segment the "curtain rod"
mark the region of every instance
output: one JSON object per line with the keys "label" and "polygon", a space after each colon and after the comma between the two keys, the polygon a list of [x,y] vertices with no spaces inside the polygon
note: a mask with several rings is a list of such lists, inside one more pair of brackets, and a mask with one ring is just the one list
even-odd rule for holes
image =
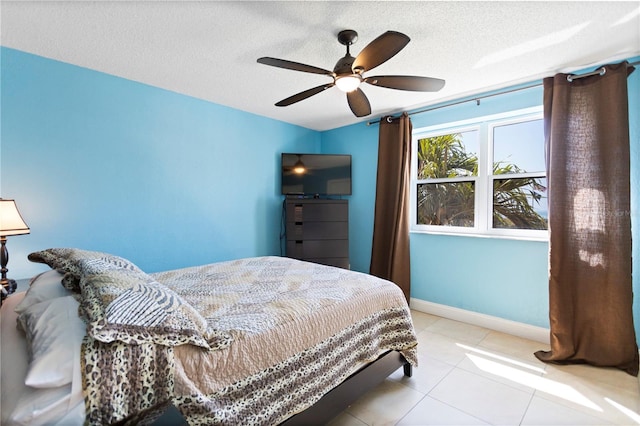
{"label": "curtain rod", "polygon": [[[477,105],[480,105],[480,100],[496,96],[538,87],[542,85],[542,82],[530,85],[513,89],[506,90],[482,96],[466,99],[424,109],[408,113],[409,116],[416,114],[424,113],[443,108],[457,105],[468,102],[475,101]],[[570,83],[574,80],[594,75],[605,75],[606,70],[603,66],[594,71],[579,75],[573,74],[568,74],[567,79]],[[365,123],[369,126],[380,122],[381,118],[376,120]],[[640,60],[629,64],[628,66],[640,65]],[[387,121],[391,122],[395,117],[387,116]]]}

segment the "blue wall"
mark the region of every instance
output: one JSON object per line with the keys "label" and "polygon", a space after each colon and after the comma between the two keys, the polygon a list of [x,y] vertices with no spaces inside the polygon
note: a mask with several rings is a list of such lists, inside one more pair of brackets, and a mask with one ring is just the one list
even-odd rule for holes
{"label": "blue wall", "polygon": [[[353,194],[350,198],[350,253],[352,270],[369,271],[376,177],[378,126],[363,123],[320,133],[149,86],[2,47],[0,155],[0,197],[14,198],[33,233],[9,238],[8,245],[11,257],[9,277],[25,278],[45,269],[26,260],[28,252],[55,246],[72,246],[115,253],[128,258],[150,272],[242,257],[278,254],[282,197],[279,193],[279,160],[281,152],[351,153],[353,160]],[[412,297],[548,328],[547,243],[541,242],[434,235],[415,233],[411,235]],[[542,87],[484,99],[479,106],[472,102],[411,116],[414,129],[541,104]],[[640,70],[629,77],[630,92],[634,293],[640,295],[639,254],[640,132]],[[636,323],[640,324],[640,301],[633,304]]]}
{"label": "blue wall", "polygon": [[322,133],[322,152],[329,153],[352,154],[352,194],[349,198],[349,217],[350,259],[351,269],[368,273],[371,255],[375,197],[375,188],[377,165],[378,126],[367,126],[362,124],[339,128],[339,129]]}
{"label": "blue wall", "polygon": [[134,82],[2,47],[0,196],[15,199],[32,234],[12,237],[8,241],[10,278],[26,278],[43,268],[25,260],[29,252],[49,247],[71,246],[114,253],[128,258],[145,270],[150,272],[242,257],[278,254],[282,197],[279,188],[280,152],[318,152],[321,135],[313,131]]}

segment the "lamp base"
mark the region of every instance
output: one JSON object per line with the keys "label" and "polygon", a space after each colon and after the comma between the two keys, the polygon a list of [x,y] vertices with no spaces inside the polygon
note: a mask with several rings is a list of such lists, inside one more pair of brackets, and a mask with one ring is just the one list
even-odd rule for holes
{"label": "lamp base", "polygon": [[11,279],[5,279],[0,281],[1,287],[2,285],[1,294],[1,298],[4,299],[10,294],[14,293],[17,288],[17,284],[15,280]]}

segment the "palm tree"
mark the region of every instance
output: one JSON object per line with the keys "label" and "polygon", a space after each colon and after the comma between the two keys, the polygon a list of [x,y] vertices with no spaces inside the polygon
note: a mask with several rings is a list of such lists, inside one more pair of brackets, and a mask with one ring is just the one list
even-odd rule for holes
{"label": "palm tree", "polygon": [[[418,186],[418,223],[423,224],[457,226],[473,226],[474,220],[474,182],[464,181],[462,182],[440,183],[426,183]],[[466,152],[462,139],[461,134],[447,134],[418,140],[418,179],[441,178],[449,178],[478,175],[478,161],[477,157]]]}
{"label": "palm tree", "polygon": [[462,136],[459,134],[450,134],[420,139],[418,153],[418,179],[439,178],[446,178],[477,175],[478,165],[478,161],[477,157],[466,152],[464,144],[462,142]]}
{"label": "palm tree", "polygon": [[[536,178],[528,177],[511,178],[507,177],[503,179],[494,179],[493,191],[494,195],[493,202],[493,228],[502,228],[532,229],[541,230],[547,229],[547,220],[534,210],[534,206],[539,204],[543,198],[542,194],[546,191],[546,187],[540,184]],[[493,175],[509,175],[525,172],[514,165],[497,162],[493,166]]]}
{"label": "palm tree", "polygon": [[[474,181],[457,180],[452,182],[424,183],[418,185],[418,224],[459,226],[470,227],[474,226],[474,216],[475,194]],[[505,179],[494,179],[494,189],[493,227],[498,228],[547,229],[546,220],[535,211],[534,204],[539,203],[546,188],[538,182],[536,178],[522,177],[505,177]],[[418,179],[433,179],[478,176],[478,159],[475,154],[467,153],[460,133],[425,138],[418,140]],[[511,175],[524,172],[515,165],[496,161],[493,166],[493,175]]]}

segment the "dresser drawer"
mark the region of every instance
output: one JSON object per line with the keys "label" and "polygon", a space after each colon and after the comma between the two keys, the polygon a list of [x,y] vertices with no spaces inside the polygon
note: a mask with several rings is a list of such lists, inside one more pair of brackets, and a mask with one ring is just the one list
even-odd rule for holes
{"label": "dresser drawer", "polygon": [[348,240],[288,240],[286,253],[290,257],[301,259],[320,258],[345,257],[349,257],[349,247]]}
{"label": "dresser drawer", "polygon": [[303,202],[288,202],[286,205],[286,216],[288,222],[326,221],[348,221],[348,204],[344,202],[326,202],[320,201],[315,203]]}
{"label": "dresser drawer", "polygon": [[292,223],[288,222],[286,225],[286,234],[287,240],[314,240],[337,239],[348,239],[349,233],[348,222],[296,222]]}

